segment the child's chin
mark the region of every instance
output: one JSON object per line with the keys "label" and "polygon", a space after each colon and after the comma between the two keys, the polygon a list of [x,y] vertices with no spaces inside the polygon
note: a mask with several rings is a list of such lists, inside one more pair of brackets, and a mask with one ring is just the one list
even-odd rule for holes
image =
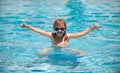
{"label": "child's chin", "polygon": [[58,33],[58,34],[56,35],[60,37],[64,35],[62,33]]}

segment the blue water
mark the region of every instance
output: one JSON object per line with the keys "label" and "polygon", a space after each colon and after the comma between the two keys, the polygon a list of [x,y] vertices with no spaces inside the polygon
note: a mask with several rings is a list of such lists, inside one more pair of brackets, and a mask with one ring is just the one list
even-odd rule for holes
{"label": "blue water", "polygon": [[[55,0],[4,0],[0,0],[0,73],[120,73],[120,0],[59,0],[61,1]],[[51,46],[51,40],[38,34],[33,32],[28,29],[21,28],[20,25],[24,22],[25,22],[30,25],[47,31],[53,32],[53,23],[56,18],[64,18],[67,24],[67,33],[72,33],[79,32],[86,29],[90,27],[95,23],[99,24],[100,27],[99,30],[95,30],[91,32],[85,36],[79,38],[73,39],[71,39],[69,43],[69,47],[74,48],[81,50],[82,50],[87,53],[86,54],[85,56],[80,56],[72,52],[65,50],[55,50],[51,51],[46,55],[43,57],[39,57],[39,51],[43,50],[41,49],[47,48]]]}

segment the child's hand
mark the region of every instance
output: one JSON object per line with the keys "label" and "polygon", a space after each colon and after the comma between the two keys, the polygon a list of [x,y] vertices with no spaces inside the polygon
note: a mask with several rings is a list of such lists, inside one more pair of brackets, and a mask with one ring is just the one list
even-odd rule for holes
{"label": "child's hand", "polygon": [[93,27],[91,28],[94,29],[98,29],[99,28],[98,24],[94,23]]}
{"label": "child's hand", "polygon": [[21,27],[25,28],[27,26],[24,22],[21,26]]}

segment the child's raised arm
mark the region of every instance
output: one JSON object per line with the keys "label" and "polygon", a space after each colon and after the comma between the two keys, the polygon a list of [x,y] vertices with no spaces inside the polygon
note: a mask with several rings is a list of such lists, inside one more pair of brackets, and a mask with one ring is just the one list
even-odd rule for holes
{"label": "child's raised arm", "polygon": [[26,28],[28,28],[35,32],[36,32],[47,37],[51,38],[52,37],[52,33],[51,32],[47,32],[43,30],[41,30],[39,29],[26,24],[22,24],[21,27]]}
{"label": "child's raised arm", "polygon": [[87,34],[93,30],[96,29],[98,29],[98,25],[96,24],[94,24],[92,28],[89,28],[83,31],[78,33],[68,34],[68,37],[71,38],[75,38],[83,36]]}

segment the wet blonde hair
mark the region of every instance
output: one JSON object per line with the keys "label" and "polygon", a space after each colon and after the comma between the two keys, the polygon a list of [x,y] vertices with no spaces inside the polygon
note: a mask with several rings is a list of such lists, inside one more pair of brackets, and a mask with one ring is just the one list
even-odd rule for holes
{"label": "wet blonde hair", "polygon": [[60,19],[56,19],[54,22],[54,24],[53,28],[55,28],[57,26],[65,26],[65,30],[66,28],[66,21],[65,23],[64,19],[58,18]]}

